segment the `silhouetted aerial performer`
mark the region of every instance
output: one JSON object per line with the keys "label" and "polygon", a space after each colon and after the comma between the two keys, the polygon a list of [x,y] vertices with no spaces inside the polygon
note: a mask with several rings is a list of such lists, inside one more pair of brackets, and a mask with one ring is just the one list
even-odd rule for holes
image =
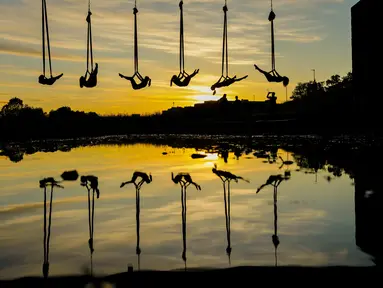
{"label": "silhouetted aerial performer", "polygon": [[[138,40],[137,15],[138,11],[136,3],[136,0],[135,1],[135,5],[133,9],[134,19],[134,73],[131,77],[127,76],[122,75],[124,74],[119,73],[120,77],[130,81],[133,89],[138,90],[146,87],[146,86],[150,87],[151,83],[151,79],[147,76],[144,77],[139,73],[138,68]],[[139,81],[140,82],[136,82],[135,77],[137,77]]]}
{"label": "silhouetted aerial performer", "polygon": [[[50,243],[51,225],[52,208],[53,196],[53,191],[54,187],[63,188],[65,188],[57,183],[60,183],[53,178],[51,177],[43,179],[38,182],[40,183],[39,184],[40,188],[44,188],[44,240],[43,246],[44,244],[44,254],[43,271],[43,275],[45,279],[48,277],[49,271],[49,247]],[[50,205],[48,223],[48,228],[47,225],[46,212],[47,208],[46,197],[47,199],[46,191],[48,186],[52,187],[51,188],[50,197]]]}
{"label": "silhouetted aerial performer", "polygon": [[[46,0],[42,0],[42,50],[43,70],[43,74],[39,76],[38,81],[40,84],[45,85],[52,85],[59,79],[63,76],[63,73],[57,76],[53,76],[52,73],[51,53],[50,48],[49,29],[48,22],[47,9]],[[45,37],[47,42],[48,59],[50,71],[50,78],[46,78],[45,59]]]}
{"label": "silhouetted aerial performer", "polygon": [[214,163],[214,168],[212,168],[212,172],[222,179],[221,180],[225,183],[225,182],[229,182],[232,180],[234,180],[237,184],[238,182],[238,180],[242,180],[246,182],[250,183],[250,181],[240,176],[235,175],[230,172],[217,169],[217,165],[215,164]]}
{"label": "silhouetted aerial performer", "polygon": [[189,75],[184,70],[182,74],[180,73],[178,76],[174,75],[172,77],[170,82],[170,86],[172,86],[172,83],[180,87],[184,87],[188,86],[191,80],[199,71],[199,69],[196,69],[193,73]]}
{"label": "silhouetted aerial performer", "polygon": [[179,62],[180,70],[178,76],[177,75],[173,75],[170,82],[170,86],[172,86],[172,83],[180,87],[184,87],[188,86],[191,80],[199,71],[199,69],[195,69],[193,73],[189,75],[189,74],[185,72],[185,67],[184,62],[185,58],[184,53],[184,35],[183,14],[183,1],[181,0],[179,4],[180,12],[180,43],[179,58]]}
{"label": "silhouetted aerial performer", "polygon": [[273,195],[274,213],[274,233],[272,236],[272,240],[274,247],[275,266],[278,266],[277,257],[277,249],[280,242],[278,235],[278,229],[277,222],[278,218],[277,211],[277,197],[278,187],[283,180],[289,180],[290,178],[279,174],[277,175],[271,175],[268,179],[265,184],[262,185],[258,188],[256,193],[259,193],[261,189],[268,185],[270,185],[274,187]]}
{"label": "silhouetted aerial performer", "polygon": [[[134,185],[136,189],[136,240],[137,238],[136,247],[136,252],[138,264],[138,270],[140,270],[140,256],[141,252],[140,245],[140,190],[143,183],[147,183],[148,184],[152,182],[152,178],[151,174],[143,173],[145,172],[135,171],[133,174],[132,178],[130,181],[124,182],[120,185],[120,189],[121,188],[128,184],[134,184]],[[141,178],[141,179],[137,184],[136,182],[137,178]]]}
{"label": "silhouetted aerial performer", "polygon": [[184,262],[185,266],[185,272],[187,268],[186,261],[187,261],[186,254],[186,227],[187,205],[187,193],[186,193],[188,185],[194,185],[197,190],[201,190],[201,186],[194,182],[191,177],[189,173],[178,173],[174,178],[174,175],[172,171],[171,176],[172,181],[176,184],[180,184],[181,190],[181,194],[182,216],[182,227],[183,243],[183,247],[182,258]]}
{"label": "silhouetted aerial performer", "polygon": [[[224,194],[225,212],[226,224],[227,240],[228,246],[227,244],[226,252],[229,258],[229,265],[231,265],[231,258],[230,258],[232,250],[231,243],[231,231],[230,224],[231,226],[230,197],[230,183],[233,179],[236,183],[238,183],[238,179],[245,181],[249,183],[250,181],[240,176],[235,175],[230,172],[221,170],[217,170],[217,166],[218,165],[214,164],[214,169],[213,167],[212,172],[218,176],[221,180],[223,185]],[[227,190],[228,192],[226,197],[226,181],[227,183]]]}
{"label": "silhouetted aerial performer", "polygon": [[[98,186],[98,177],[91,175],[87,175],[89,176],[82,176],[80,177],[81,185],[82,186],[86,187],[88,194],[88,210],[89,232],[89,238],[88,243],[91,254],[91,262],[92,260],[92,255],[94,251],[93,241],[94,231],[94,210],[95,192],[97,195],[97,199],[99,198],[100,194],[100,192]],[[92,201],[91,200],[90,196],[91,192],[92,189]]]}
{"label": "silhouetted aerial performer", "polygon": [[88,14],[86,20],[88,24],[87,25],[87,69],[85,75],[80,77],[79,82],[81,88],[85,87],[89,88],[93,88],[97,85],[98,63],[95,63],[95,68],[93,64],[94,63],[93,54],[92,35],[91,20],[91,16],[92,14],[90,8],[90,0],[88,2]]}
{"label": "silhouetted aerial performer", "polygon": [[255,69],[257,70],[265,76],[269,83],[270,82],[282,82],[286,88],[289,83],[289,78],[285,76],[281,76],[276,70],[275,61],[275,47],[274,26],[274,21],[276,16],[273,10],[273,5],[272,0],[271,1],[271,10],[269,14],[268,19],[271,23],[271,54],[272,70],[268,72],[265,71],[261,69],[256,65],[254,64]]}
{"label": "silhouetted aerial performer", "polygon": [[265,75],[266,79],[270,82],[278,82],[276,83],[282,82],[285,87],[289,84],[289,79],[288,77],[279,75],[277,71],[276,70],[272,70],[269,72],[267,72],[261,69],[256,65],[254,64],[255,69],[257,70],[261,73]]}
{"label": "silhouetted aerial performer", "polygon": [[229,67],[228,52],[227,31],[227,10],[228,12],[227,4],[227,0],[225,0],[225,4],[223,8],[224,14],[224,19],[223,38],[222,59],[222,72],[220,77],[216,83],[211,86],[211,90],[213,91],[213,95],[217,94],[216,93],[216,89],[229,86],[234,83],[242,80],[247,78],[249,76],[247,75],[245,76],[237,79],[237,76],[231,77],[229,77]]}

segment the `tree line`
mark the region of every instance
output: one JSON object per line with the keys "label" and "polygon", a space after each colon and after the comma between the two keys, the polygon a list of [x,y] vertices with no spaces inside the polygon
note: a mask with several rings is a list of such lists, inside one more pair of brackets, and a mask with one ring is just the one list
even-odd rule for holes
{"label": "tree line", "polygon": [[[276,104],[275,109],[268,110],[267,105],[273,105],[266,101],[257,106],[249,102],[228,101],[227,103],[217,101],[214,105],[202,105],[198,107],[188,107],[180,110],[176,113],[158,113],[144,116],[130,115],[111,115],[105,116],[92,112],[74,111],[69,107],[61,107],[48,113],[41,108],[28,106],[20,98],[12,98],[2,108],[0,112],[0,141],[54,138],[88,137],[92,136],[161,133],[206,133],[229,134],[264,133],[323,133],[324,129],[336,133],[349,132],[355,129],[355,120],[353,107],[354,99],[352,84],[352,76],[351,72],[345,76],[333,75],[328,80],[321,82],[314,82],[298,83],[292,93],[291,100],[281,104]],[[281,124],[267,120],[291,118],[294,121]]]}

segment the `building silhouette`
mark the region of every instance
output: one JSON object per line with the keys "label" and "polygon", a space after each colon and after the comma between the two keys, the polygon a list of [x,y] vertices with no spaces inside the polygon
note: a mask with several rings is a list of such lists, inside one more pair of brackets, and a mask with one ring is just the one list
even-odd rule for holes
{"label": "building silhouette", "polygon": [[379,5],[382,0],[361,0],[351,8],[351,22],[352,66],[354,94],[354,103],[357,110],[361,115],[365,116],[369,115],[367,124],[371,124],[371,120],[370,116],[376,115],[380,106],[383,102],[381,91],[378,86],[380,83],[377,78],[378,72],[377,64],[382,62],[382,53],[381,39],[382,23],[379,14]]}

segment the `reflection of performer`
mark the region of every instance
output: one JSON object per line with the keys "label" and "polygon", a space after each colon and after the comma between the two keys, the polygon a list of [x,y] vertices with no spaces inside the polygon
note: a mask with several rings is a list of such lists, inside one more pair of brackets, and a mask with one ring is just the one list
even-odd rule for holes
{"label": "reflection of performer", "polygon": [[[144,183],[148,183],[148,184],[152,182],[152,178],[151,174],[143,173],[145,172],[135,171],[132,176],[131,180],[126,182],[122,182],[120,186],[120,188],[121,188],[128,184],[134,184],[134,185],[136,189],[136,250],[137,260],[138,270],[140,270],[140,256],[141,252],[140,245],[140,190],[142,186]],[[137,178],[141,178],[141,179],[137,184],[136,182]]]}
{"label": "reflection of performer", "polygon": [[273,198],[274,200],[274,235],[272,235],[272,240],[275,250],[275,266],[277,266],[277,248],[280,243],[278,235],[277,220],[278,219],[277,212],[277,188],[274,188]]}
{"label": "reflection of performer", "polygon": [[231,229],[230,227],[231,223],[230,200],[230,186],[228,182],[228,193],[226,198],[226,189],[224,189],[224,194],[225,214],[226,225],[227,241],[227,245],[226,252],[229,258],[229,265],[231,265],[231,257],[230,259],[232,249],[231,244]]}
{"label": "reflection of performer", "polygon": [[250,181],[240,176],[235,175],[230,172],[217,169],[217,165],[215,164],[214,163],[214,168],[212,168],[212,172],[218,176],[223,182],[223,183],[228,182],[228,183],[232,180],[234,180],[237,184],[239,179],[249,183]]}
{"label": "reflection of performer", "polygon": [[136,250],[137,260],[138,270],[140,270],[140,256],[141,252],[140,245],[140,191],[141,185],[140,187],[136,187]]}
{"label": "reflection of performer", "polygon": [[174,178],[174,174],[172,171],[171,176],[172,181],[176,184],[180,184],[181,188],[181,195],[182,217],[182,227],[183,243],[183,247],[182,258],[184,262],[185,266],[185,272],[187,268],[186,263],[187,259],[186,254],[186,227],[187,205],[187,193],[186,193],[188,185],[194,185],[197,190],[201,190],[201,186],[194,182],[191,177],[189,173],[182,173],[184,172],[178,173]]}
{"label": "reflection of performer", "polygon": [[[221,180],[223,185],[224,195],[225,211],[226,225],[227,239],[228,245],[226,249],[226,252],[229,258],[229,265],[231,265],[231,258],[230,258],[232,250],[231,243],[231,231],[230,226],[231,222],[230,215],[231,217],[230,208],[230,183],[233,179],[237,184],[239,179],[249,183],[250,181],[240,176],[235,175],[230,172],[216,169],[218,165],[214,164],[214,168],[212,170],[213,173],[218,176]],[[227,189],[228,193],[226,198],[226,181],[227,183]]]}
{"label": "reflection of performer", "polygon": [[189,186],[190,184],[194,185],[197,190],[201,190],[201,186],[196,183],[192,180],[191,175],[188,173],[182,173],[184,172],[178,173],[174,178],[174,174],[172,171],[171,175],[172,177],[172,181],[176,184],[180,183],[181,187]]}
{"label": "reflection of performer", "polygon": [[[140,188],[144,182],[148,183],[152,182],[152,178],[151,174],[143,173],[145,172],[135,171],[133,174],[132,178],[130,181],[124,182],[120,185],[120,189],[121,188],[128,184],[134,184],[136,188]],[[137,183],[135,182],[140,176],[141,180]]]}
{"label": "reflection of performer", "polygon": [[274,246],[275,260],[275,266],[277,266],[277,249],[280,242],[278,235],[278,231],[277,222],[278,218],[277,211],[277,193],[278,187],[281,183],[281,182],[285,180],[289,180],[291,178],[288,176],[283,176],[280,174],[276,175],[270,175],[268,179],[265,184],[262,185],[258,188],[256,193],[259,193],[261,189],[262,189],[266,186],[271,185],[274,189],[273,193],[274,219],[274,233],[272,236],[272,241]]}
{"label": "reflection of performer", "polygon": [[[57,181],[54,178],[51,177],[40,180],[40,188],[44,188],[44,240],[43,246],[44,244],[44,254],[43,271],[43,275],[45,279],[48,277],[49,271],[49,248],[50,244],[51,224],[52,209],[53,195],[53,189],[54,187],[63,188],[63,186],[59,185]],[[47,208],[46,201],[46,192],[48,186],[51,186],[50,199],[50,205],[48,223],[48,228],[47,225],[46,212]]]}
{"label": "reflection of performer", "polygon": [[[88,208],[89,238],[88,243],[91,254],[91,258],[94,251],[93,241],[94,229],[94,207],[95,193],[97,193],[97,198],[99,198],[100,194],[100,192],[98,188],[98,177],[91,175],[87,175],[89,176],[80,176],[81,186],[87,187],[86,188],[88,192]],[[92,191],[92,201],[90,199],[91,189]]]}

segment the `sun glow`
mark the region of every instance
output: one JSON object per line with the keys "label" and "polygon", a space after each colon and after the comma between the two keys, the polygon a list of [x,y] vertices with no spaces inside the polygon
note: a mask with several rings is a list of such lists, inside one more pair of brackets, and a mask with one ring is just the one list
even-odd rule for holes
{"label": "sun glow", "polygon": [[202,95],[196,95],[192,97],[197,101],[216,101],[220,98],[219,97],[212,95],[200,94]]}

